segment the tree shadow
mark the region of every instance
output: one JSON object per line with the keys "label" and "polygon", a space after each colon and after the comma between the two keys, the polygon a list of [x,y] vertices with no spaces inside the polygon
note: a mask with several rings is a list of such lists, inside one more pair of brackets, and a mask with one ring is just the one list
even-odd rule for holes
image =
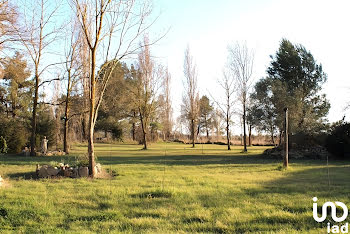
{"label": "tree shadow", "polygon": [[276,163],[280,161],[276,159],[269,159],[265,158],[260,155],[207,155],[176,155],[160,156],[162,155],[154,156],[127,156],[123,157],[117,156],[99,156],[98,159],[99,162],[105,165],[109,165],[116,164],[114,165],[127,164],[141,164],[178,165],[201,165],[220,164],[224,165],[229,164],[263,164]]}
{"label": "tree shadow", "polygon": [[[349,204],[350,200],[350,166],[348,161],[344,162],[331,162],[329,168],[329,178],[326,163],[314,160],[314,165],[307,165],[300,168],[296,166],[286,171],[280,171],[276,170],[276,173],[283,173],[282,177],[264,182],[259,186],[242,189],[243,194],[247,195],[251,204],[258,204],[263,203],[271,208],[272,212],[246,222],[237,222],[235,226],[237,232],[263,232],[280,231],[281,226],[302,232],[306,232],[316,229],[322,229],[326,230],[326,222],[334,223],[329,214],[327,221],[320,223],[316,222],[313,218],[313,197],[319,198],[318,207],[318,212],[320,217],[322,204],[327,201],[340,201]],[[246,228],[252,223],[259,225],[259,230],[251,230]],[[340,217],[344,211],[336,209],[337,216]],[[331,213],[329,209],[328,214]]]}
{"label": "tree shadow", "polygon": [[46,164],[49,162],[54,161],[59,162],[63,161],[66,162],[70,162],[75,160],[75,157],[71,156],[33,156],[13,155],[1,155],[0,158],[0,164],[5,165],[27,165]]}
{"label": "tree shadow", "polygon": [[39,179],[35,171],[33,172],[27,172],[11,173],[7,173],[6,176],[12,180],[37,180]]}

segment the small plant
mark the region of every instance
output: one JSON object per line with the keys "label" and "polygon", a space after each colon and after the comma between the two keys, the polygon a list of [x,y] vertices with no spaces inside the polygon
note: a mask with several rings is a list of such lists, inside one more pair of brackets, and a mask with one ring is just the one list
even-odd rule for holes
{"label": "small plant", "polygon": [[6,154],[8,152],[8,148],[7,143],[4,137],[2,136],[0,136],[0,153],[2,154]]}
{"label": "small plant", "polygon": [[80,166],[86,167],[89,166],[89,161],[88,154],[83,154],[81,155],[77,155],[79,156],[75,157],[75,165],[79,167]]}

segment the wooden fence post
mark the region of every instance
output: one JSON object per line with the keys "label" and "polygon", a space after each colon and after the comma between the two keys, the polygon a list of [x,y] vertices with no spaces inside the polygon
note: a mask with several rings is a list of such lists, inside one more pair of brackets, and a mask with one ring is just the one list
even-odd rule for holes
{"label": "wooden fence post", "polygon": [[286,107],[284,108],[285,114],[285,123],[284,130],[285,134],[284,138],[285,142],[284,141],[285,145],[285,149],[284,162],[284,167],[287,168],[288,168],[288,108]]}

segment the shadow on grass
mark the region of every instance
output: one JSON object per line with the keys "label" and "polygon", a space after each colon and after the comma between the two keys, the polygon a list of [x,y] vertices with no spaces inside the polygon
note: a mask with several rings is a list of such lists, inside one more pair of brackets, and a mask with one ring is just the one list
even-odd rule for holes
{"label": "shadow on grass", "polygon": [[278,162],[281,160],[263,158],[261,155],[175,155],[177,156],[172,155],[170,156],[132,156],[128,157],[108,156],[99,156],[98,159],[99,162],[105,165],[118,164],[147,164],[186,165],[199,165],[222,164],[266,164]]}
{"label": "shadow on grass", "polygon": [[[279,160],[273,159],[268,159],[264,158],[260,155],[245,155],[234,155],[173,155],[169,156],[157,155],[128,156],[98,156],[97,159],[98,162],[104,165],[133,164],[159,164],[163,165],[164,163],[168,165],[198,165],[221,164],[266,164],[270,163],[279,162]],[[0,164],[7,165],[27,165],[46,164],[53,161],[58,162],[64,162],[70,164],[75,161],[75,156],[55,156],[39,157],[35,157],[16,155],[4,155],[0,157]]]}
{"label": "shadow on grass", "polygon": [[[328,181],[328,171],[326,165],[311,166],[301,170],[293,167],[289,170],[281,172],[277,171],[275,173],[283,173],[283,177],[265,182],[258,187],[242,189],[242,192],[248,197],[249,201],[253,204],[263,201],[265,205],[269,206],[271,210],[278,212],[276,213],[272,212],[246,222],[236,222],[235,227],[236,233],[255,232],[264,232],[281,231],[281,227],[302,232],[307,232],[319,228],[326,230],[326,223],[319,223],[314,220],[312,212],[313,203],[312,198],[319,197],[318,209],[319,217],[322,213],[322,204],[326,201],[340,201],[346,204],[349,203],[350,183],[350,166],[348,161],[343,164],[329,165],[330,175]],[[337,208],[336,213],[339,218],[343,214],[343,210]],[[328,221],[333,225],[333,220]],[[328,209],[328,215],[332,211]],[[283,211],[283,215],[277,213]]]}
{"label": "shadow on grass", "polygon": [[0,158],[0,164],[7,165],[27,165],[46,164],[52,161],[59,162],[63,161],[64,162],[68,163],[76,160],[73,156],[33,156],[13,155],[1,155]]}
{"label": "shadow on grass", "polygon": [[17,180],[21,179],[28,180],[37,180],[39,179],[36,173],[34,172],[25,172],[21,173],[8,173],[7,176],[8,177],[13,180]]}

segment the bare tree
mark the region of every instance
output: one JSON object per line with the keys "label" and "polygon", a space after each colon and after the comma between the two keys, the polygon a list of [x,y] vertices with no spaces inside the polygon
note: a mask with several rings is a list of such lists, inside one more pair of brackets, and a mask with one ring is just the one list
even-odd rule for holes
{"label": "bare tree", "polygon": [[171,93],[170,94],[171,84],[171,76],[168,70],[169,69],[166,69],[163,84],[163,95],[162,93],[163,98],[162,113],[161,112],[162,117],[163,129],[163,139],[165,140],[169,140],[173,125],[172,112]]}
{"label": "bare tree", "polygon": [[18,13],[15,6],[11,4],[9,0],[0,0],[0,48],[2,49],[7,48],[7,44],[10,42],[14,42],[18,40],[16,36],[16,26],[18,18]]}
{"label": "bare tree", "polygon": [[218,80],[219,85],[221,86],[224,92],[224,95],[223,102],[220,102],[216,99],[212,97],[215,102],[221,111],[225,121],[226,125],[226,129],[227,150],[231,150],[230,130],[230,126],[233,114],[235,113],[233,108],[235,99],[234,95],[236,90],[235,88],[235,84],[233,76],[230,72],[226,70],[227,71],[224,70],[222,79]]}
{"label": "bare tree", "polygon": [[143,137],[142,141],[144,145],[143,149],[147,149],[147,136],[151,119],[154,117],[157,107],[157,95],[162,83],[164,76],[164,71],[162,66],[156,64],[151,57],[149,42],[149,38],[145,35],[142,48],[138,56],[138,74],[134,88],[135,89],[130,89],[134,95],[135,105],[139,115]]}
{"label": "bare tree", "polygon": [[70,118],[75,115],[70,116],[71,97],[73,88],[77,85],[80,77],[81,79],[82,64],[80,60],[79,51],[81,48],[81,31],[77,30],[78,26],[76,22],[72,21],[70,35],[67,36],[67,40],[66,45],[67,48],[65,52],[65,61],[66,83],[66,96],[64,102],[65,106],[64,115],[64,126],[63,147],[64,151],[67,155],[69,153],[68,144],[69,122]]}
{"label": "bare tree", "polygon": [[233,46],[229,46],[228,49],[229,54],[228,59],[228,66],[234,75],[238,91],[239,99],[242,105],[243,136],[244,152],[247,152],[246,125],[246,119],[248,96],[249,90],[252,83],[252,79],[254,59],[254,55],[253,51],[249,50],[246,44],[241,44],[237,43]]}
{"label": "bare tree", "polygon": [[[96,121],[99,107],[102,101],[103,95],[111,75],[118,62],[126,56],[133,54],[140,48],[135,42],[154,22],[147,24],[146,18],[151,14],[151,6],[147,0],[140,4],[133,0],[118,0],[114,1],[108,0],[71,0],[72,6],[75,11],[83,32],[86,43],[89,49],[90,58],[89,91],[90,89],[89,102],[89,126],[88,140],[89,172],[92,178],[95,176],[94,136],[94,128]],[[96,76],[97,60],[104,61],[100,71]]]}
{"label": "bare tree", "polygon": [[43,74],[51,67],[60,64],[55,62],[48,64],[43,62],[50,50],[50,46],[57,41],[60,29],[60,27],[56,27],[55,19],[60,3],[58,2],[53,3],[47,0],[34,0],[36,1],[25,2],[24,10],[22,15],[23,19],[23,24],[20,26],[13,25],[14,29],[17,33],[18,39],[24,47],[27,52],[34,67],[34,92],[32,114],[31,125],[32,129],[31,136],[31,154],[32,156],[36,154],[35,150],[37,121],[37,110],[39,95],[39,88],[45,84],[58,79],[44,80],[42,78]]}
{"label": "bare tree", "polygon": [[219,141],[219,139],[222,133],[222,124],[223,126],[222,119],[223,114],[220,109],[221,108],[216,108],[213,113],[213,124],[212,126],[213,130],[211,131],[215,132],[216,136],[216,141]]}
{"label": "bare tree", "polygon": [[184,114],[186,118],[189,122],[189,127],[191,138],[192,143],[192,147],[195,147],[196,128],[196,125],[198,121],[199,107],[199,97],[197,83],[197,73],[196,66],[193,61],[193,57],[191,56],[189,47],[188,45],[185,51],[184,66],[184,71],[185,83],[184,81],[185,92],[183,95],[183,108]]}

